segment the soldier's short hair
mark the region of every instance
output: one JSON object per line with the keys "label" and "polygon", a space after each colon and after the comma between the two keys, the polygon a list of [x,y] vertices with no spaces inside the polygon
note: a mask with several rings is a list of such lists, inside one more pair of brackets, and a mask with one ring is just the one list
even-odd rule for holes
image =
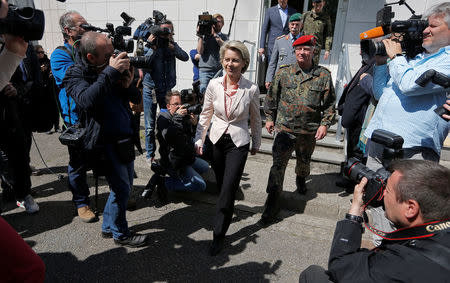
{"label": "soldier's short hair", "polygon": [[419,204],[424,221],[438,220],[450,218],[450,207],[448,204],[450,200],[450,169],[444,167],[433,161],[421,160],[400,160],[392,163],[389,169],[391,171],[398,171],[402,175],[395,190],[396,195],[398,202],[404,202],[410,199],[416,200]]}
{"label": "soldier's short hair", "polygon": [[250,61],[250,57],[249,52],[247,48],[241,41],[234,40],[232,41],[226,41],[222,46],[220,49],[220,61],[222,62],[224,58],[224,55],[225,51],[229,49],[237,52],[240,53],[241,57],[243,60],[245,64],[240,73],[244,73],[247,69],[249,65]]}

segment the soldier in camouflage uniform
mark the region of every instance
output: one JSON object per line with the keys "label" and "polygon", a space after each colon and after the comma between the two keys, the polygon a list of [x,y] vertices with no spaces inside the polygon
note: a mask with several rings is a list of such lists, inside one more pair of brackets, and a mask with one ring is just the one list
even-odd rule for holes
{"label": "soldier in camouflage uniform", "polygon": [[318,65],[320,58],[320,53],[322,48],[325,48],[324,60],[327,60],[329,56],[331,48],[333,35],[332,32],[332,28],[330,16],[322,10],[325,5],[325,0],[312,0],[313,9],[310,11],[308,11],[303,14],[303,27],[302,31],[304,35],[314,35],[316,38],[318,46],[314,52],[314,56],[313,60],[315,65]]}
{"label": "soldier in camouflage uniform", "polygon": [[282,68],[278,71],[266,97],[264,106],[266,117],[266,128],[270,134],[275,130],[277,132],[272,149],[273,161],[269,176],[267,188],[268,197],[266,201],[266,207],[262,217],[263,223],[267,224],[274,220],[279,211],[278,199],[282,190],[285,171],[289,159],[294,149],[296,153],[296,175],[297,193],[306,194],[305,178],[310,174],[310,162],[316,141],[324,138],[335,116],[335,94],[330,72],[325,68],[314,64],[312,60],[314,49],[317,48],[315,36],[309,35],[301,37],[295,41],[293,45],[295,52],[297,63]]}

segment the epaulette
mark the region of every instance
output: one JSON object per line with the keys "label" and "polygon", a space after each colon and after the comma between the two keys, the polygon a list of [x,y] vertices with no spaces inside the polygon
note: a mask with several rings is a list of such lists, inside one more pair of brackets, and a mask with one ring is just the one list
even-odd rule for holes
{"label": "epaulette", "polygon": [[292,64],[282,64],[284,65],[280,65],[279,68],[280,69],[287,67],[288,67]]}
{"label": "epaulette", "polygon": [[319,75],[320,75],[321,72],[325,71],[329,73],[330,75],[331,73],[331,71],[327,68],[321,65],[317,65],[314,71],[314,74]]}
{"label": "epaulette", "polygon": [[282,38],[289,35],[282,35],[278,37],[275,39],[277,40]]}

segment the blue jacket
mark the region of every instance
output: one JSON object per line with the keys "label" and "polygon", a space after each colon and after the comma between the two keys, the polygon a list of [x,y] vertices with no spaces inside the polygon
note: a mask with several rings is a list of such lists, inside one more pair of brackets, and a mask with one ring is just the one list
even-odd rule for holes
{"label": "blue jacket", "polygon": [[151,88],[155,88],[156,91],[165,93],[167,91],[171,90],[176,84],[176,66],[175,57],[183,61],[189,61],[189,55],[179,47],[177,43],[173,42],[172,44],[176,47],[173,51],[168,48],[159,48],[155,50],[148,48],[146,51],[146,57],[150,57],[150,65],[148,69],[144,69],[144,76],[143,85]]}
{"label": "blue jacket", "polygon": [[[71,97],[68,96],[65,89],[62,85],[63,80],[67,69],[74,64],[74,58],[76,51],[72,49],[72,46],[65,41],[64,45],[69,51],[73,51],[71,57],[68,53],[61,49],[55,49],[51,55],[50,61],[52,73],[55,79],[55,81],[59,89],[59,100],[62,114],[64,121],[70,124],[74,124],[78,122],[78,110],[76,109],[76,105]],[[69,121],[69,108],[70,112],[71,121]]]}
{"label": "blue jacket", "polygon": [[140,93],[132,83],[129,88],[124,88],[117,83],[121,75],[118,71],[110,66],[107,66],[99,75],[94,71],[89,69],[84,63],[77,63],[67,70],[63,83],[68,93],[74,100],[80,109],[86,111],[87,115],[93,118],[101,126],[100,135],[106,142],[120,139],[126,137],[131,137],[133,134],[133,129],[132,114],[128,102],[139,104],[141,99]]}

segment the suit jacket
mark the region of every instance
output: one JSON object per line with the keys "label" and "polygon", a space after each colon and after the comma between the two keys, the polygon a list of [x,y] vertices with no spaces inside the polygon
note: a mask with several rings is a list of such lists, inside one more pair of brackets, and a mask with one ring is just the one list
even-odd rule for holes
{"label": "suit jacket", "polygon": [[259,149],[261,142],[261,119],[259,105],[259,90],[257,86],[250,81],[242,77],[239,83],[239,87],[233,100],[229,117],[225,113],[225,96],[223,84],[224,76],[211,80],[205,93],[204,100],[203,109],[200,115],[196,133],[195,144],[199,146],[203,146],[207,131],[213,118],[213,123],[209,135],[211,141],[214,145],[227,130],[234,144],[238,147],[248,144],[250,141],[250,136],[248,126],[248,121],[250,121],[252,144],[252,148]]}
{"label": "suit jacket", "polygon": [[296,63],[296,58],[292,44],[292,40],[289,34],[284,36],[283,36],[276,39],[272,52],[269,63],[266,76],[266,82],[272,82],[274,76],[279,69],[283,65],[288,65]]}
{"label": "suit jacket", "polygon": [[276,38],[284,34],[289,34],[289,18],[292,14],[297,13],[295,9],[288,6],[288,14],[286,22],[283,27],[281,19],[279,12],[278,5],[270,7],[265,14],[265,19],[262,28],[260,42],[260,48],[265,48],[266,42],[267,37],[267,52],[266,52],[268,60],[270,60],[270,58],[274,44]]}

